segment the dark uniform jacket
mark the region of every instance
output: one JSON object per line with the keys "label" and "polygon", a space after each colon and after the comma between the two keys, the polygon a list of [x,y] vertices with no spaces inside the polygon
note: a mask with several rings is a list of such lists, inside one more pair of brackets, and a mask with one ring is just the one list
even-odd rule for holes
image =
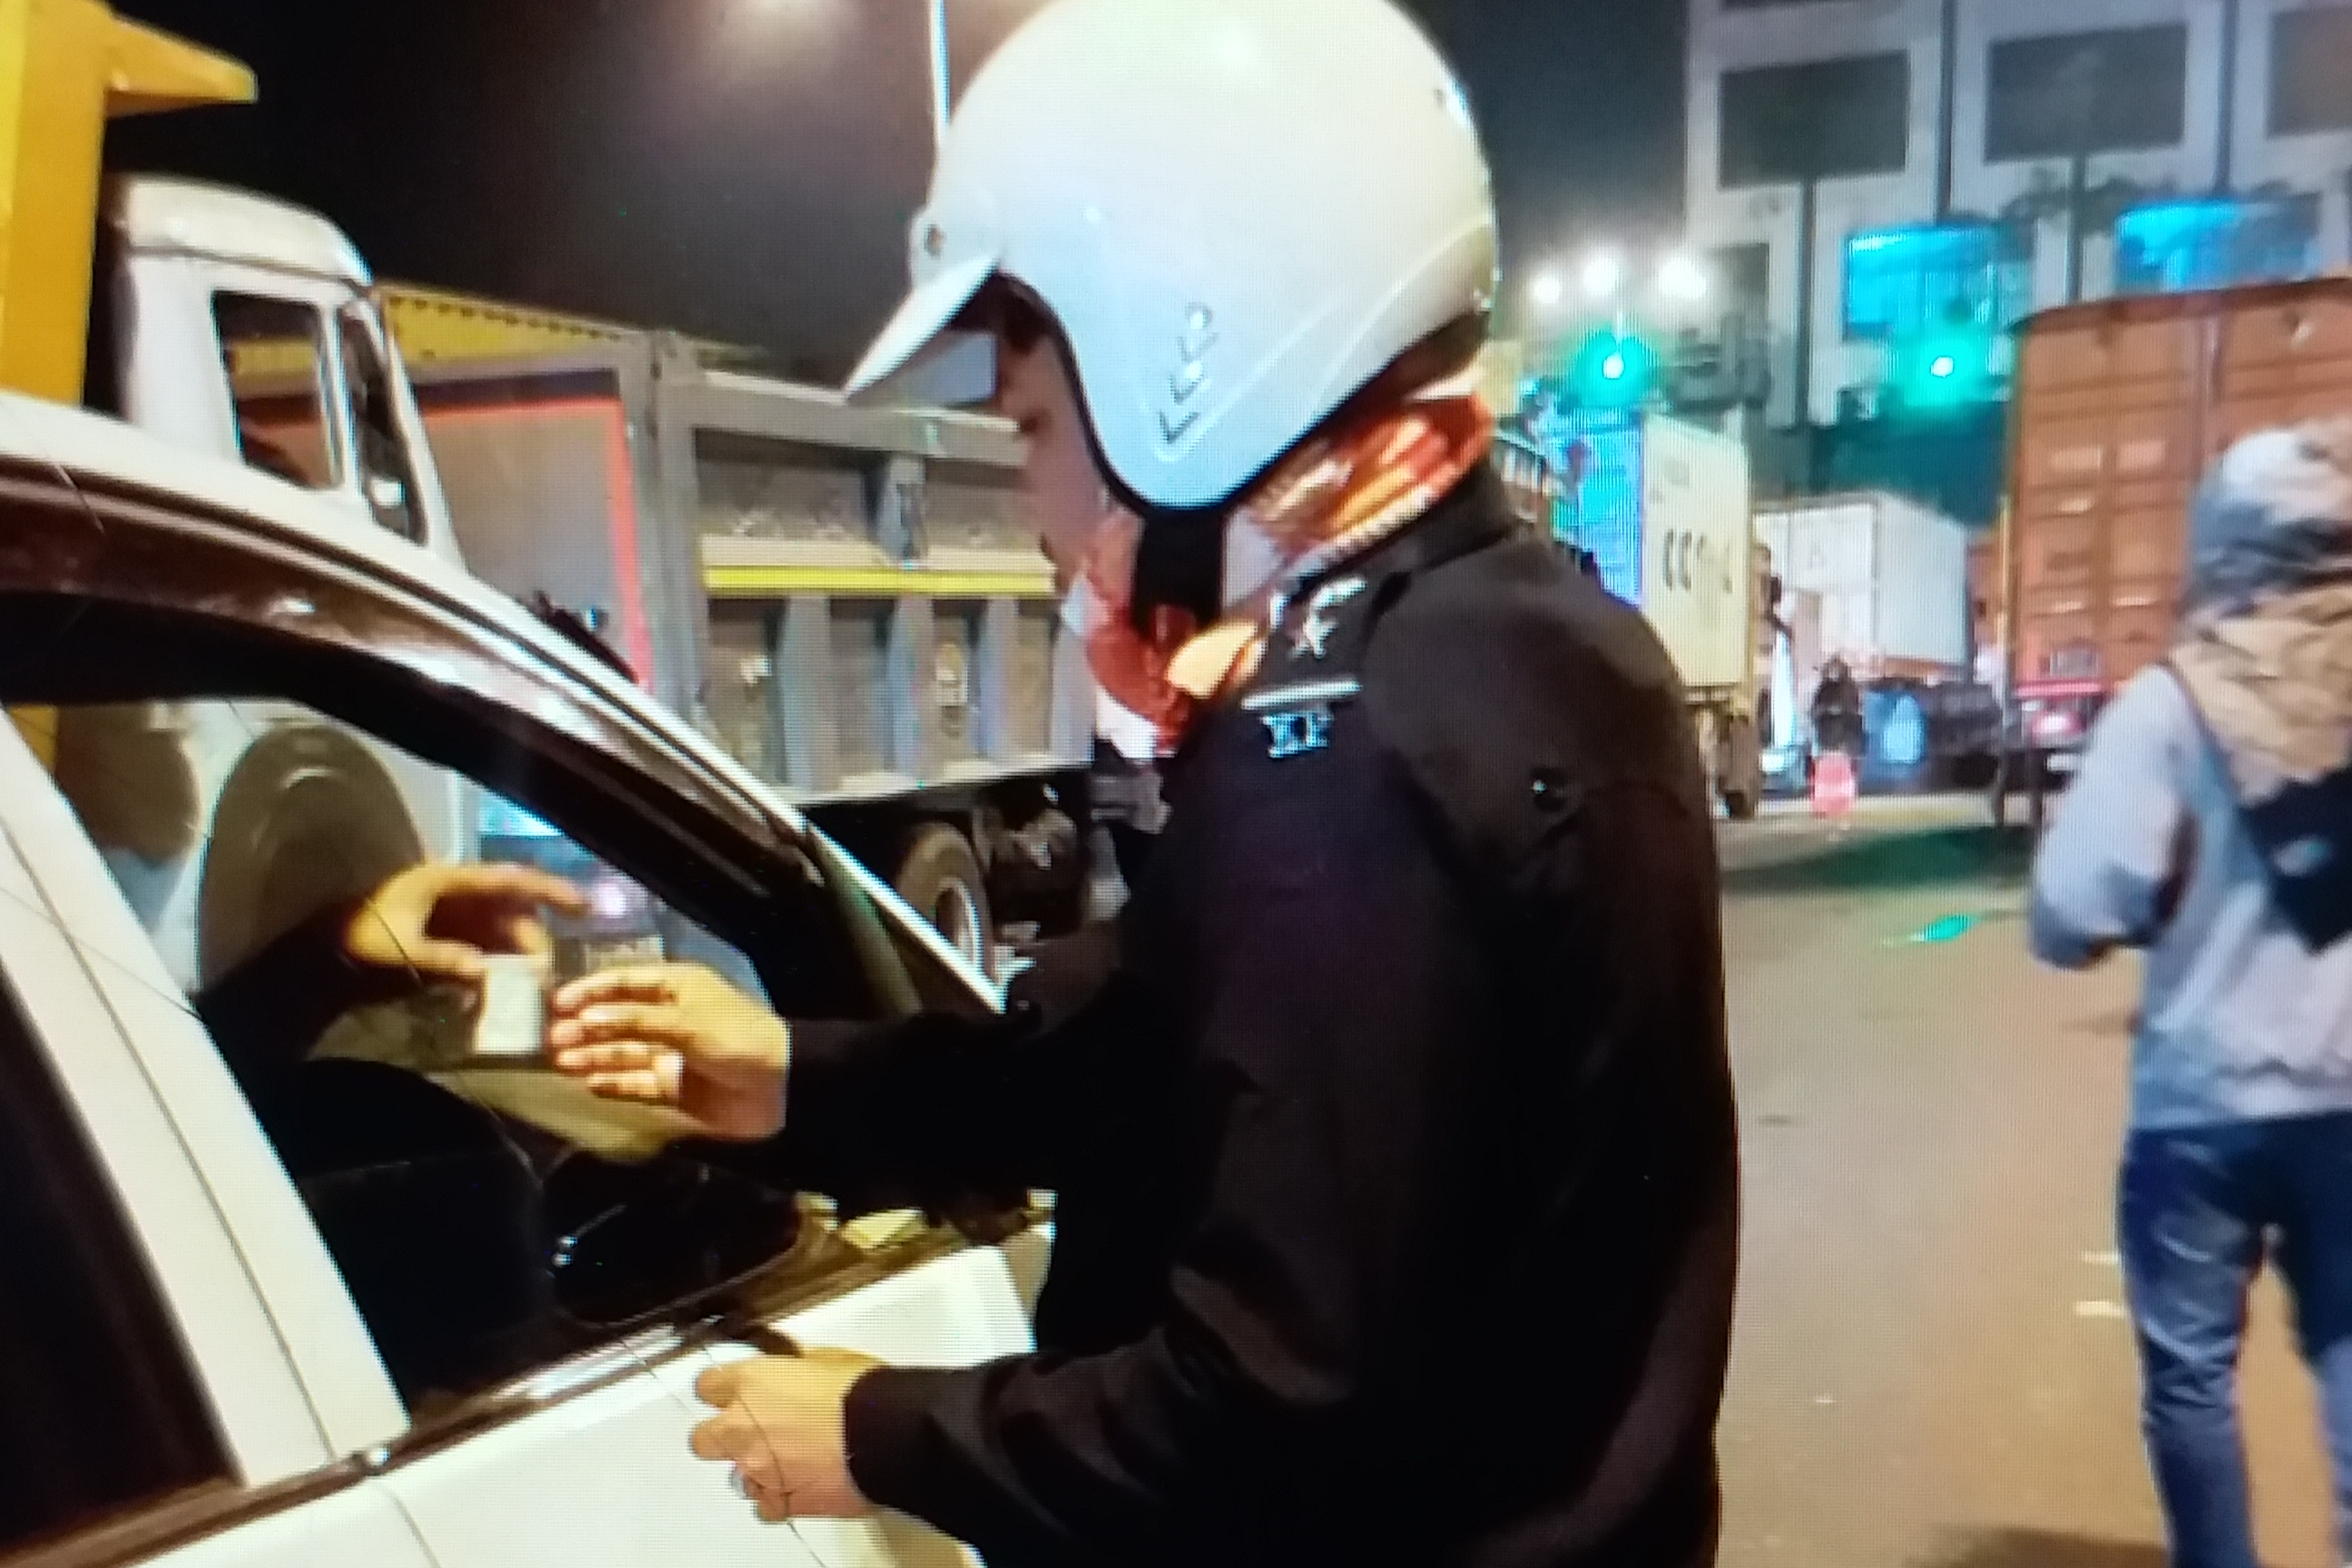
{"label": "dark uniform jacket", "polygon": [[846,1415],[851,1469],[865,1493],[974,1543],[992,1565],[1131,1563],[1679,1568],[1713,1562],[1718,1503],[1713,1435],[1726,1363],[1737,1246],[1736,1127],[1727,1056],[1715,847],[1701,771],[1671,664],[1644,622],[1512,521],[1494,480],[1477,477],[1395,541],[1303,590],[1239,700],[1202,716],[1168,772],[1171,823],[1118,925],[1111,970],[1066,1017],[985,1030],[940,1019],[874,1031],[799,1026],[785,1132],[759,1156],[788,1178],[863,1208],[935,1201],[980,1185],[1056,1193],[1055,1254],[1036,1321],[1037,1353],[968,1371],[883,1370],[856,1384]]}

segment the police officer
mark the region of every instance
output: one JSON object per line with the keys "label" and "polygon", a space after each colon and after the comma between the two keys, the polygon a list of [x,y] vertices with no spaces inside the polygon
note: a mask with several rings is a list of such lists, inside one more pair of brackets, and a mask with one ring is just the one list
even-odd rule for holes
{"label": "police officer", "polygon": [[1713,840],[1703,776],[1669,659],[1642,620],[1515,523],[1486,458],[1494,423],[1471,389],[1496,265],[1487,172],[1461,93],[1430,43],[1386,0],[1054,0],[1003,45],[961,104],[912,239],[914,290],[855,376],[855,393],[907,374],[957,329],[993,340],[997,408],[1028,431],[1030,497],[1047,548],[1105,610],[1087,624],[1096,670],[1125,707],[1159,725],[1171,820],[1118,925],[1109,972],[1051,1026],[929,1018],[877,1029],[777,1020],[704,971],[657,965],[582,981],[556,998],[556,1062],[605,1094],[674,1099],[743,1161],[861,1209],[946,1205],[972,1190],[1054,1190],[1055,1253],[1035,1321],[1037,1353],[965,1371],[895,1369],[833,1352],[740,1363],[702,1381],[715,1414],[694,1436],[770,1520],[899,1509],[975,1545],[992,1563],[1692,1565],[1713,1562],[1718,1516],[1715,1439],[1735,1279],[1737,1182]]}

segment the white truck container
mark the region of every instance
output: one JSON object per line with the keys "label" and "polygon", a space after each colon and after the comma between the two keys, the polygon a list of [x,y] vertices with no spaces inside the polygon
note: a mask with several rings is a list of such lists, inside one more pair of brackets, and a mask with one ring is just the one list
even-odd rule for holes
{"label": "white truck container", "polygon": [[1686,688],[1703,757],[1706,757],[1719,798],[1734,817],[1753,815],[1762,788],[1757,724],[1759,597],[1752,548],[1748,458],[1741,442],[1660,415],[1627,418],[1580,421],[1566,429],[1545,432],[1564,457],[1571,500],[1559,525],[1563,543],[1591,552],[1604,587],[1641,609],[1665,646]]}
{"label": "white truck container", "polygon": [[[1820,659],[1841,655],[1862,679],[1899,675],[1947,679],[1966,673],[1969,659],[1968,532],[1960,522],[1910,500],[1885,492],[1862,492],[1759,507],[1755,531],[1789,592],[1817,595],[1821,604]],[[1809,691],[1819,665],[1799,672],[1801,684]]]}
{"label": "white truck container", "polygon": [[[1890,493],[1858,492],[1769,505],[1757,510],[1756,536],[1783,589],[1782,607],[1792,634],[1790,725],[1810,709],[1822,668],[1832,655],[1843,658],[1864,685],[1865,752],[1860,763],[1864,788],[1914,789],[1972,784],[1990,765],[1999,733],[1999,700],[1969,678],[1969,531],[1952,518]],[[1795,783],[1809,747],[1778,735],[1767,772]],[[1801,605],[1810,636],[1794,637]]]}

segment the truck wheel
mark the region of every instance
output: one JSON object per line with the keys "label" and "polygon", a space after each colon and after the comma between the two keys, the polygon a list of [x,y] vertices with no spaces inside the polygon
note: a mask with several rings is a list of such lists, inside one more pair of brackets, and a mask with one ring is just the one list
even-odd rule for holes
{"label": "truck wheel", "polygon": [[982,871],[975,854],[961,834],[947,824],[933,822],[916,829],[909,837],[893,884],[901,897],[983,974],[994,975],[995,931]]}
{"label": "truck wheel", "polygon": [[275,731],[248,750],[217,799],[199,895],[197,961],[204,984],[215,982],[294,925],[331,905],[372,892],[388,878],[425,859],[425,850],[397,785],[359,740],[334,729],[310,726]]}

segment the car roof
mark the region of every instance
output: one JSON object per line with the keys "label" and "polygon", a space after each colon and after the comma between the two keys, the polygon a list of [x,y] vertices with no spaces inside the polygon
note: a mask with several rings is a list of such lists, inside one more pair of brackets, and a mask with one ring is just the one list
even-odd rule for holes
{"label": "car roof", "polygon": [[[799,834],[814,831],[805,816],[762,780],[688,722],[506,595],[414,542],[354,521],[351,512],[299,487],[232,460],[179,448],[111,417],[22,395],[0,391],[0,458],[54,468],[76,484],[139,491],[238,515],[272,543],[377,580],[386,588],[434,600],[498,631],[570,681],[589,689],[694,765]],[[866,868],[841,855],[866,891],[985,996],[997,994],[950,945]]]}

